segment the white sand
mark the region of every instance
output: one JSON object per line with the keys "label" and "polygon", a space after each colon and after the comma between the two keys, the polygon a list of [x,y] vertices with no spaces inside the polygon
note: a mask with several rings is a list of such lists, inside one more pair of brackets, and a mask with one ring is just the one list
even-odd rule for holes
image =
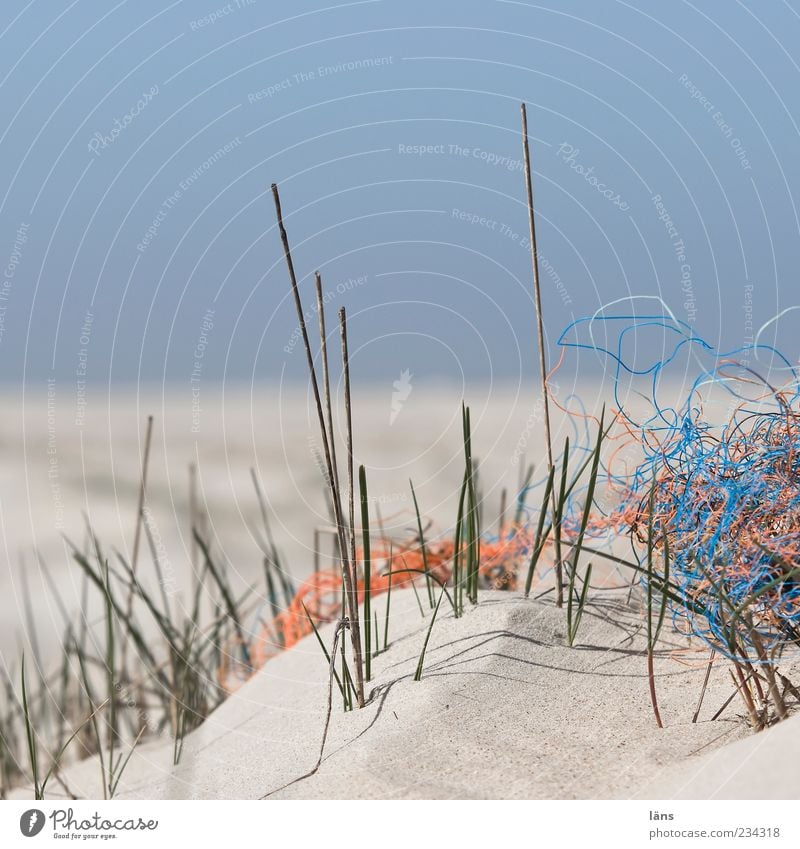
{"label": "white sand", "polygon": [[[733,703],[717,722],[708,719],[731,693],[730,679],[720,664],[711,677],[699,723],[690,722],[702,681],[704,652],[690,651],[686,639],[667,636],[656,662],[658,696],[665,729],[655,727],[648,696],[641,620],[636,610],[625,606],[623,593],[607,592],[595,597],[583,620],[576,647],[564,646],[564,613],[548,603],[500,593],[487,594],[458,621],[443,607],[432,634],[422,682],[412,681],[426,625],[411,591],[393,593],[389,650],[377,657],[368,707],[345,715],[337,691],[324,762],[316,775],[290,784],[314,765],[318,754],[327,697],[327,666],[313,636],[273,660],[186,739],[181,764],[172,768],[172,741],[152,742],[136,751],[122,780],[120,795],[127,798],[258,798],[271,792],[274,798],[614,798],[678,796],[735,798],[755,796],[767,763],[782,776],[794,772],[797,719],[759,735],[751,735]],[[68,784],[80,797],[99,795],[97,763],[85,761],[68,771]],[[754,769],[743,770],[731,781],[732,767],[741,763],[742,753],[752,754]],[[328,645],[333,635],[330,626],[322,631]],[[376,600],[381,622],[385,597]],[[797,793],[796,778],[783,791]],[[773,759],[778,748],[783,752],[777,766]]]}
{"label": "white sand", "polygon": [[769,729],[713,751],[675,767],[671,767],[641,791],[640,798],[687,799],[709,798],[716,799],[800,800],[800,770],[798,766],[798,736],[800,732],[800,716],[794,716]]}
{"label": "white sand", "polygon": [[[411,593],[394,593],[389,650],[376,659],[372,698],[366,709],[345,715],[336,700],[325,760],[317,775],[282,789],[277,796],[313,798],[614,797],[798,797],[796,719],[754,736],[740,719],[737,699],[716,723],[707,721],[730,694],[731,684],[723,667],[714,670],[698,725],[690,722],[702,681],[704,656],[673,635],[657,662],[659,700],[666,729],[656,729],[649,702],[640,618],[615,593],[598,593],[587,612],[574,650],[564,647],[565,616],[550,604],[495,593],[458,621],[443,610],[432,637],[423,682],[411,681],[426,628]],[[56,477],[49,476],[50,429],[43,398],[0,405],[0,529],[7,568],[0,576],[0,652],[7,669],[15,662],[24,587],[15,568],[18,551],[27,555],[31,608],[42,629],[43,654],[53,656],[60,615],[30,554],[35,544],[47,558],[61,601],[74,613],[81,585],[55,524],[57,510],[70,536],[80,537],[81,511],[87,511],[106,545],[129,551],[136,499],[142,419],[151,410],[158,417],[150,479],[150,503],[164,549],[162,566],[172,573],[179,597],[189,583],[186,463],[199,462],[203,497],[212,518],[216,542],[239,587],[260,582],[260,558],[251,530],[258,518],[247,469],[255,463],[264,477],[278,541],[297,577],[311,571],[312,529],[324,519],[323,496],[308,437],[316,431],[303,394],[280,394],[277,406],[261,390],[226,394],[219,404],[206,392],[201,432],[191,435],[189,409],[180,396],[127,396],[91,405],[85,422],[77,428],[70,403],[55,407]],[[151,741],[136,752],[119,787],[124,797],[257,798],[303,775],[316,761],[325,711],[327,666],[313,636],[271,662],[187,738],[180,766],[172,768],[172,740]],[[462,470],[457,396],[417,387],[392,426],[390,385],[358,399],[357,457],[371,468],[370,493],[382,497],[381,511],[390,530],[400,535],[413,524],[406,481],[412,475],[424,513],[437,521],[428,538],[452,521]],[[473,400],[474,448],[480,456],[487,517],[495,513],[501,483],[515,489],[520,449],[532,459],[541,453],[540,421],[529,421],[532,399],[494,390]],[[69,782],[78,796],[100,796],[98,765],[89,761],[69,769]],[[559,441],[570,428],[557,416],[554,425]]]}

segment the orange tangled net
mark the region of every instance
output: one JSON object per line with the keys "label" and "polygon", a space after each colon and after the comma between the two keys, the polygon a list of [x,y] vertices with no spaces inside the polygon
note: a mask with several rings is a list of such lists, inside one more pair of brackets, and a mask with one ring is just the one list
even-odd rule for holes
{"label": "orange tangled net", "polygon": [[[218,675],[220,685],[226,690],[233,691],[271,658],[292,647],[313,631],[312,621],[317,624],[335,621],[342,614],[342,578],[340,569],[326,569],[315,572],[301,584],[289,605],[270,620],[263,623],[248,645],[249,664],[239,663],[232,652],[225,653]],[[370,592],[372,597],[409,585],[415,581],[425,580],[422,550],[418,547],[402,548],[379,540],[371,551]],[[516,589],[519,561],[530,548],[531,538],[526,530],[518,528],[509,531],[496,541],[482,541],[479,574],[482,588]],[[451,576],[454,545],[452,541],[444,540],[425,544],[428,573],[439,583],[446,583]],[[359,604],[364,601],[365,585],[363,569],[357,587]],[[361,552],[356,552],[361,565]]]}

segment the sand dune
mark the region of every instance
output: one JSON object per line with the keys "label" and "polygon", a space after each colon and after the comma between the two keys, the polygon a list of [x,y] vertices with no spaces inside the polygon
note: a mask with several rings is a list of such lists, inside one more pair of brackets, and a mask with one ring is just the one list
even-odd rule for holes
{"label": "sand dune", "polygon": [[[800,790],[795,768],[797,718],[754,736],[740,716],[738,699],[713,723],[709,719],[731,694],[731,682],[722,662],[712,672],[699,723],[690,723],[704,673],[705,650],[665,629],[656,662],[659,701],[666,728],[656,729],[648,696],[642,623],[635,598],[629,607],[626,593],[604,590],[592,596],[574,649],[564,646],[565,617],[547,597],[535,602],[509,593],[484,594],[479,605],[457,620],[443,607],[430,643],[423,682],[412,680],[427,625],[411,592],[393,593],[389,648],[375,660],[371,700],[363,710],[344,714],[337,694],[324,760],[317,774],[297,782],[317,760],[327,700],[327,666],[313,635],[271,661],[186,738],[180,765],[173,767],[173,743],[166,736],[137,748],[118,788],[123,798],[444,798],[796,798]],[[3,623],[0,640],[7,666],[13,662],[25,586],[12,566],[16,552],[38,546],[49,563],[62,603],[72,612],[80,599],[76,571],[54,525],[55,511],[63,506],[63,528],[75,536],[85,509],[108,546],[127,551],[132,537],[143,412],[155,411],[158,420],[148,498],[179,594],[190,579],[185,469],[189,459],[199,464],[203,497],[220,551],[239,586],[258,586],[261,561],[252,531],[258,516],[247,470],[255,464],[264,475],[277,538],[296,577],[311,571],[313,528],[325,519],[323,494],[308,435],[315,433],[305,394],[289,394],[275,407],[244,391],[208,405],[201,433],[188,439],[186,405],[163,397],[117,399],[106,417],[90,416],[79,431],[65,423],[57,431],[59,492],[48,474],[49,424],[40,415],[28,420],[14,404],[6,405],[0,502],[7,569],[3,576]],[[405,538],[414,520],[405,488],[412,475],[425,514],[434,520],[429,539],[453,520],[462,466],[457,397],[420,389],[392,425],[390,394],[366,393],[359,398],[358,457],[370,466],[370,486],[389,532]],[[513,492],[525,451],[530,460],[541,454],[541,423],[518,393],[494,391],[477,400],[473,415],[489,534],[503,484]],[[30,608],[42,627],[58,624],[59,614],[36,562],[27,555]],[[99,765],[89,760],[69,767],[65,782],[78,797],[102,798]],[[571,425],[557,416],[554,427],[560,438]],[[375,600],[383,622],[385,597]],[[598,563],[593,583],[604,580]],[[322,636],[331,643],[332,626]]]}
{"label": "sand dune", "polygon": [[800,771],[797,766],[799,753],[797,740],[800,733],[800,716],[795,716],[758,734],[751,735],[730,745],[713,750],[679,765],[669,767],[654,781],[645,786],[639,794],[641,798],[676,799],[730,799],[797,800],[800,796]]}
{"label": "sand dune", "polygon": [[[389,649],[377,657],[369,704],[362,710],[344,714],[337,691],[324,760],[317,774],[298,781],[317,761],[327,699],[327,666],[313,635],[271,661],[186,739],[181,764],[172,767],[172,741],[150,742],[135,753],[119,786],[122,798],[272,798],[623,798],[672,796],[742,798],[760,794],[761,768],[743,770],[731,777],[745,756],[762,766],[768,759],[777,783],[793,770],[797,720],[753,736],[732,704],[717,722],[708,719],[731,693],[730,679],[721,664],[713,670],[699,723],[690,722],[701,684],[705,654],[681,637],[665,636],[656,659],[658,697],[666,728],[656,729],[648,696],[641,617],[620,591],[598,593],[587,608],[575,648],[564,646],[564,614],[546,600],[527,600],[512,594],[488,593],[459,620],[442,611],[433,629],[422,682],[412,681],[426,626],[411,591],[393,593]],[[67,771],[67,783],[76,795],[94,797],[100,793],[98,764],[89,760]],[[385,599],[377,599],[379,621],[383,622]],[[321,632],[330,645],[332,625]],[[791,782],[780,792],[797,793]]]}

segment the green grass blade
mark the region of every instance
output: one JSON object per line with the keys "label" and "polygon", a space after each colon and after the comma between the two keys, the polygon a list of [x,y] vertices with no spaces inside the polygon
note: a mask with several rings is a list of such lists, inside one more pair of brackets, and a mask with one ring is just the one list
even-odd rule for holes
{"label": "green grass blade", "polygon": [[414,676],[414,681],[420,681],[422,676],[425,656],[431,634],[442,599],[444,596],[444,586],[441,592],[428,627]]}
{"label": "green grass blade", "polygon": [[[415,582],[412,581],[410,585],[415,596],[416,601],[420,611],[422,618],[425,618],[425,611],[420,598],[418,590],[416,586]],[[416,570],[421,572],[423,570]]]}
{"label": "green grass blade", "polygon": [[388,574],[389,580],[387,594],[386,611],[384,629],[384,651],[388,648],[389,643],[388,638],[389,628],[390,610],[392,587],[392,574],[391,565],[393,562],[393,548],[390,542],[390,548],[389,559],[390,569]]}
{"label": "green grass blade", "polygon": [[549,472],[541,507],[530,561],[525,583],[524,595],[528,598],[531,588],[535,569],[547,538],[543,536],[543,528],[549,506],[549,501],[554,481],[555,466],[551,466]]}
{"label": "green grass blade", "polygon": [[432,583],[430,579],[426,548],[423,531],[420,512],[412,480],[409,479],[413,502],[415,510],[421,553],[423,561],[423,566],[426,577],[426,584],[429,600],[430,607],[433,608],[435,602]]}
{"label": "green grass blade", "polygon": [[264,556],[262,560],[264,573],[265,583],[271,616],[273,617],[277,616],[280,610],[278,603],[276,590],[272,574],[271,562],[269,557]]}
{"label": "green grass blade", "polygon": [[523,513],[525,509],[528,491],[532,480],[535,469],[534,464],[530,464],[527,468],[526,473],[517,497],[517,504],[514,519],[514,527],[517,528],[521,525]]}
{"label": "green grass blade", "polygon": [[452,577],[453,587],[453,595],[455,602],[455,616],[459,618],[463,610],[463,583],[461,571],[462,567],[462,551],[464,520],[464,507],[468,484],[466,470],[465,472],[459,498],[456,527],[455,527]]}
{"label": "green grass blade", "polygon": [[[446,582],[441,580],[431,572],[430,577],[443,590],[451,606],[454,616],[456,612],[455,598],[448,593],[447,590]],[[419,569],[405,567],[401,570],[396,570],[383,573],[385,577],[390,577],[396,574],[401,575],[405,575],[408,573],[424,574],[423,570]],[[414,585],[412,580],[411,585],[413,589]]]}
{"label": "green grass blade", "polygon": [[207,544],[195,530],[194,535],[204,557],[209,573],[220,591],[225,606],[241,646],[242,654],[246,665],[250,667],[250,658],[248,646],[241,624],[238,607],[232,596],[228,582],[221,575],[217,569],[211,557]]}
{"label": "green grass blade", "polygon": [[82,722],[78,726],[61,746],[58,751],[42,781],[41,788],[41,796],[36,798],[43,798],[47,783],[52,776],[59,768],[61,759],[69,746],[87,724],[93,720],[96,715],[104,708],[107,702],[103,702],[91,712],[89,716]]}
{"label": "green grass blade", "polygon": [[[594,454],[590,453],[579,467],[571,482],[566,488],[564,496],[569,497],[585,471],[589,466],[593,459]],[[546,541],[553,529],[553,524],[552,522],[546,526],[543,534]],[[603,433],[604,440],[609,433],[615,422],[613,418]],[[627,565],[629,561],[620,561]]]}
{"label": "green grass blade", "polygon": [[101,734],[97,719],[97,713],[94,707],[95,702],[91,685],[85,662],[86,655],[78,648],[77,655],[83,686],[85,690],[91,711],[90,717],[96,741],[98,758],[100,768],[104,799],[107,799],[108,787],[107,774]]}
{"label": "green grass blade", "polygon": [[[593,452],[593,458],[588,482],[585,502],[578,536],[573,548],[573,552],[569,572],[567,615],[568,644],[571,646],[577,633],[588,586],[588,576],[585,580],[583,590],[578,601],[579,607],[576,614],[573,610],[573,605],[580,555],[590,514],[592,509],[598,474],[603,434],[603,427],[605,412],[604,406],[599,425],[597,440]],[[564,480],[562,475],[562,493]]]}
{"label": "green grass blade", "polygon": [[668,537],[666,533],[664,535],[664,579],[662,585],[660,611],[655,633],[655,640],[657,640],[660,634],[664,622],[667,609],[667,596],[664,590],[664,585],[669,581],[670,567],[670,558]]}
{"label": "green grass blade", "polygon": [[[134,643],[140,657],[147,662],[148,667],[153,675],[158,678],[160,682],[165,688],[169,689],[169,683],[146,640],[132,618],[128,616],[116,600],[112,599],[116,615],[125,627],[125,632]],[[96,573],[86,557],[72,545],[73,557],[83,570],[88,579],[105,595],[104,584],[102,577]],[[81,640],[78,645],[80,654],[85,656],[85,647],[86,634],[82,634]]]}
{"label": "green grass blade", "polygon": [[365,465],[359,465],[359,485],[362,531],[362,543],[363,551],[362,556],[364,580],[364,594],[363,613],[364,621],[365,677],[367,681],[371,680],[372,642],[371,579],[371,562],[368,496]]}
{"label": "green grass blade", "polygon": [[603,426],[605,414],[605,406],[603,406],[599,426],[587,488],[585,503],[578,537],[575,544],[573,554],[573,571],[576,571],[594,499],[594,495],[599,471],[599,466],[603,436]]}
{"label": "green grass blade", "polygon": [[[592,571],[592,562],[588,564],[581,593],[578,602],[576,611],[568,633],[568,640],[569,646],[573,646],[575,639],[577,635],[588,595]],[[572,599],[572,595],[570,595],[570,603]]]}
{"label": "green grass blade", "polygon": [[25,670],[25,657],[23,653],[21,664],[21,687],[22,705],[25,728],[34,789],[35,799],[40,801],[43,797],[39,781],[38,747],[36,735],[31,718],[28,698],[26,677]]}
{"label": "green grass blade", "polygon": [[125,759],[119,764],[112,782],[110,786],[110,797],[113,799],[123,774],[147,726],[143,726],[132,743]]}

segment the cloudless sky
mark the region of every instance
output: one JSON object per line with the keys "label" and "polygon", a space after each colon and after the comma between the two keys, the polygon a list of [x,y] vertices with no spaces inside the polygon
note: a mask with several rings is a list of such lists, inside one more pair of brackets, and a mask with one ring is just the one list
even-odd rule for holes
{"label": "cloudless sky", "polygon": [[[310,308],[314,269],[322,272],[330,329],[342,304],[348,307],[355,379],[388,382],[408,368],[418,382],[511,379],[535,373],[536,358],[519,122],[519,101],[528,102],[545,312],[551,358],[559,332],[571,321],[626,296],[660,296],[695,332],[725,349],[747,344],[755,328],[798,300],[799,240],[800,3],[794,2],[614,2],[607,0],[440,2],[373,0],[345,3],[199,0],[47,3],[4,0],[0,25],[0,264],[0,376],[3,382],[188,383],[192,380],[306,380],[268,186],[278,181],[306,304]],[[791,315],[781,322],[781,346],[795,359],[800,341]],[[661,311],[656,301],[637,300],[622,311]]]}

